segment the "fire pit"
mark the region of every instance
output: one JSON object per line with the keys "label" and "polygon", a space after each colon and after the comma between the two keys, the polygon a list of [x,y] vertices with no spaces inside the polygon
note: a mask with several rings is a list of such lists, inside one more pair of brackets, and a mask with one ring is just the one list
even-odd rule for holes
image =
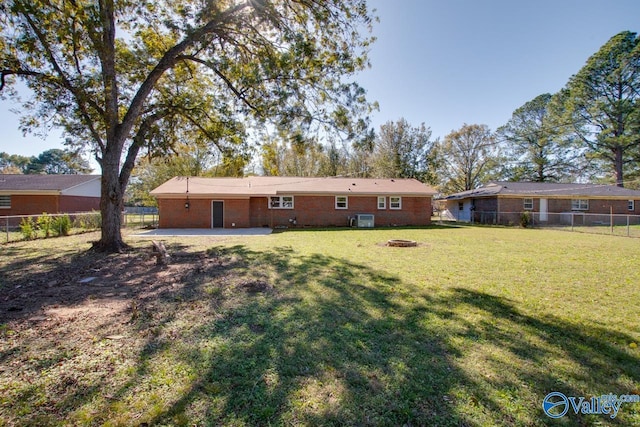
{"label": "fire pit", "polygon": [[408,240],[397,239],[387,240],[387,246],[394,247],[413,247],[417,246],[417,242],[416,241]]}

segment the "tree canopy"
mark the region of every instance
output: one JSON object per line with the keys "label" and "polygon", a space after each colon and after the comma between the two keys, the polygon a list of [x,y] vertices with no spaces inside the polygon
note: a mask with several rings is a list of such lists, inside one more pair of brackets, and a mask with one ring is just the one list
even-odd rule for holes
{"label": "tree canopy", "polygon": [[369,106],[363,89],[345,78],[367,66],[372,17],[364,0],[317,1],[311,0],[258,0],[236,1],[183,0],[170,2],[115,0],[8,0],[0,3],[0,89],[5,96],[15,96],[16,78],[24,80],[33,93],[24,110],[34,112],[23,117],[22,125],[27,131],[47,122],[63,128],[69,144],[76,147],[89,145],[102,169],[102,237],[97,247],[107,250],[120,250],[124,245],[120,233],[120,212],[126,187],[139,152],[149,151],[161,154],[176,141],[176,129],[197,134],[215,143],[222,150],[233,149],[238,140],[228,129],[244,128],[241,123],[269,121],[282,132],[337,132],[346,139],[367,135]]}
{"label": "tree canopy", "polygon": [[538,96],[520,107],[514,111],[510,120],[496,132],[498,137],[505,148],[505,155],[508,160],[507,172],[514,181],[554,182],[559,182],[573,176],[573,172],[578,166],[578,157],[580,153],[567,141],[560,136],[558,125],[550,108],[553,96],[547,93]]}
{"label": "tree canopy", "polygon": [[460,129],[452,131],[438,144],[438,152],[442,159],[440,164],[439,175],[441,182],[440,190],[444,193],[451,193],[460,192],[477,188],[488,180],[495,177],[494,173],[500,163],[494,135],[486,125],[471,124],[473,125],[464,124]]}
{"label": "tree canopy", "polygon": [[564,109],[564,121],[571,124],[566,131],[576,136],[594,157],[605,161],[614,173],[617,186],[624,186],[625,178],[625,171],[630,164],[636,164],[640,158],[640,40],[634,32],[624,31],[614,36],[593,55],[588,59],[584,67],[570,79],[565,89],[557,96],[562,96]]}

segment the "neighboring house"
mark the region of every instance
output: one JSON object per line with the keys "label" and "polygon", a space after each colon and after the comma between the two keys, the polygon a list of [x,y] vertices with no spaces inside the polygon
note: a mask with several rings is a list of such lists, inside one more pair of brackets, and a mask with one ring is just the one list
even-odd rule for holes
{"label": "neighboring house", "polygon": [[151,194],[157,198],[159,210],[159,227],[164,228],[227,228],[312,226],[316,227],[335,226],[370,226],[429,225],[432,213],[431,200],[435,190],[414,179],[376,179],[285,177],[253,177],[242,178],[219,178],[175,177],[153,190]]}
{"label": "neighboring house", "polygon": [[577,214],[626,215],[640,215],[640,191],[607,185],[589,184],[572,184],[521,182],[492,182],[480,188],[454,194],[445,198],[448,210],[455,219],[459,221],[480,223],[517,224],[523,212],[530,212],[535,222],[560,223],[573,223]]}
{"label": "neighboring house", "polygon": [[101,177],[97,175],[6,175],[0,174],[0,216],[29,215],[38,215],[44,213],[67,213],[84,212],[99,209],[101,184]]}

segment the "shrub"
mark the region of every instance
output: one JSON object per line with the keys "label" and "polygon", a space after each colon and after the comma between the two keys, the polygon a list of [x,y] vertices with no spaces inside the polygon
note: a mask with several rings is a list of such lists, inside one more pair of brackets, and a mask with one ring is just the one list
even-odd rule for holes
{"label": "shrub", "polygon": [[520,226],[524,228],[527,228],[531,223],[531,216],[530,212],[526,211],[527,212],[523,212],[520,217]]}
{"label": "shrub", "polygon": [[59,216],[54,219],[52,223],[52,228],[61,236],[68,236],[71,228],[71,221],[68,215],[62,215],[64,216]]}
{"label": "shrub", "polygon": [[96,212],[87,213],[78,215],[75,217],[74,224],[75,227],[83,229],[84,231],[93,230],[97,229],[101,227],[101,216],[99,212],[95,211]]}
{"label": "shrub", "polygon": [[53,220],[52,216],[48,216],[46,212],[43,212],[42,216],[38,217],[36,221],[37,227],[38,229],[43,230],[44,234],[44,237],[47,238],[51,236],[51,227]]}
{"label": "shrub", "polygon": [[37,227],[35,221],[28,217],[26,217],[21,220],[19,227],[21,233],[26,240],[31,240],[37,238]]}

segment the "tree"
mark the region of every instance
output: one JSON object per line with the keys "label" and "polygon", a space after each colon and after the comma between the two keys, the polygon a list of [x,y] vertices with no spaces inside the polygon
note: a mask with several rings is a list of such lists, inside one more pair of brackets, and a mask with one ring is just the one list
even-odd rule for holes
{"label": "tree", "polygon": [[441,183],[440,191],[444,193],[452,193],[470,190],[478,187],[488,180],[493,178],[493,174],[501,162],[497,149],[494,136],[486,125],[472,125],[464,124],[460,129],[449,133],[439,145],[438,149],[441,160],[439,176]]}
{"label": "tree", "polygon": [[89,163],[78,154],[68,150],[55,149],[51,149],[45,151],[36,157],[33,157],[25,169],[25,174],[86,174],[92,171]]}
{"label": "tree", "polygon": [[634,32],[625,31],[614,36],[593,55],[588,60],[585,66],[567,83],[565,105],[566,119],[571,123],[570,132],[579,138],[593,157],[606,161],[615,175],[616,185],[624,186],[625,169],[630,165],[635,165],[639,161],[640,138],[640,41]]}
{"label": "tree", "polygon": [[18,155],[11,155],[2,151],[0,154],[0,174],[24,174],[26,171],[28,166],[33,159],[33,157],[24,156]]}
{"label": "tree", "polygon": [[174,133],[176,125],[188,123],[192,129],[209,138],[214,130],[248,117],[258,120],[270,119],[279,128],[309,132],[313,127],[324,126],[330,130],[339,129],[344,138],[355,138],[366,131],[368,123],[365,117],[370,108],[364,90],[344,78],[368,66],[367,51],[372,39],[362,34],[371,28],[371,16],[364,0],[326,1],[286,0],[208,1],[186,0],[172,2],[112,0],[7,0],[0,4],[0,89],[13,96],[15,78],[22,78],[34,94],[24,111],[36,111],[21,122],[27,130],[47,121],[63,128],[70,145],[90,144],[102,171],[101,189],[102,237],[95,247],[115,252],[125,247],[120,231],[120,214],[126,187],[140,151],[163,152],[167,150],[162,132]]}
{"label": "tree", "polygon": [[131,182],[127,189],[127,203],[132,205],[149,206],[156,206],[156,199],[149,195],[149,192],[171,178],[177,176],[203,176],[207,177],[218,176],[241,176],[247,157],[241,155],[236,158],[226,158],[217,151],[205,145],[193,144],[178,144],[172,148],[172,154],[155,157],[147,156],[139,158],[132,173]]}
{"label": "tree", "polygon": [[552,99],[552,94],[542,94],[515,110],[510,120],[496,132],[499,138],[503,140],[507,157],[510,161],[509,169],[513,180],[522,180],[540,182],[560,182],[573,175],[579,153],[568,143],[560,138],[558,129],[548,108]]}
{"label": "tree", "polygon": [[377,177],[392,178],[414,178],[424,182],[433,183],[435,178],[434,168],[435,156],[435,148],[437,141],[431,140],[432,131],[423,123],[418,127],[413,127],[402,117],[396,123],[389,121],[380,127],[380,133],[375,142],[372,158],[372,174]]}

